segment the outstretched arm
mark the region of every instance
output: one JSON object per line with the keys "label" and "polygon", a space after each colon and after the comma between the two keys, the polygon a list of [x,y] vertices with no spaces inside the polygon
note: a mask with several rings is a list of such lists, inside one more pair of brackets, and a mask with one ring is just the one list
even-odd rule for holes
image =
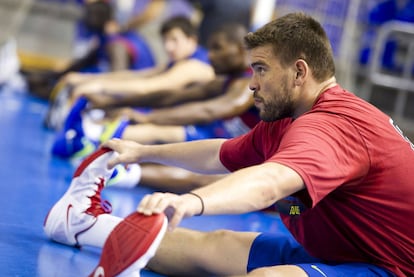
{"label": "outstretched arm", "polygon": [[[182,218],[199,214],[224,214],[228,213],[235,214],[259,210],[267,207],[279,200],[305,188],[304,182],[298,173],[289,167],[273,162],[266,163],[241,169],[211,184],[195,190],[190,194],[177,195],[170,193],[155,193],[144,197],[138,207],[138,211],[147,215],[165,212],[169,218],[170,228],[174,228],[181,222]],[[143,145],[128,141],[113,139],[103,144],[104,147],[108,147],[120,154],[109,162],[108,166],[112,167],[120,163],[127,164],[137,162],[151,162],[177,166],[202,173],[224,173],[228,172],[221,162],[219,156],[220,149],[225,139],[214,139],[172,144],[156,145]]]}
{"label": "outstretched arm", "polygon": [[224,81],[222,78],[217,78],[205,84],[195,84],[179,90],[168,89],[164,90],[155,91],[151,93],[139,95],[131,94],[125,95],[121,98],[115,101],[113,98],[108,102],[101,94],[93,95],[89,95],[88,98],[94,108],[121,107],[147,107],[156,108],[169,107],[175,105],[193,101],[198,101],[212,98],[218,96],[221,92],[221,88]]}
{"label": "outstretched arm", "polygon": [[170,228],[175,228],[181,221],[185,217],[201,214],[237,214],[259,210],[267,207],[279,200],[305,188],[303,181],[298,173],[288,167],[277,163],[269,162],[263,164],[250,167],[237,171],[211,184],[191,192],[195,194],[176,195],[171,193],[156,193],[145,196],[137,208],[138,212],[148,215],[165,212],[169,218],[169,224]]}
{"label": "outstretched arm", "polygon": [[111,148],[119,154],[116,158],[107,164],[111,168],[118,164],[145,163],[143,162],[156,163],[180,167],[195,172],[207,174],[217,174],[228,173],[228,171],[222,164],[219,157],[220,148],[225,139],[217,139],[203,140],[179,143],[156,145],[144,145],[131,141],[117,139],[113,139],[104,143],[103,147]]}
{"label": "outstretched arm", "polygon": [[67,70],[64,74],[60,80],[61,85],[69,85],[73,87],[78,90],[91,92],[90,86],[94,87],[97,83],[99,88],[97,92],[101,92],[102,88],[101,84],[103,80],[114,80],[119,82],[132,79],[143,78],[153,76],[158,74],[164,70],[164,67],[159,66],[151,68],[138,70],[121,70],[98,74],[94,73],[83,73],[72,71],[74,69]]}
{"label": "outstretched arm", "polygon": [[60,72],[59,73],[59,77],[61,77],[70,72],[75,71],[79,71],[87,66],[91,65],[91,64],[95,63],[98,57],[98,49],[92,49],[90,52],[85,55],[85,57],[78,59],[74,60],[66,69]]}
{"label": "outstretched arm", "polygon": [[142,79],[117,80],[100,78],[99,83],[86,86],[78,86],[74,91],[75,96],[86,95],[93,93],[104,93],[108,95],[112,95],[121,96],[131,94],[140,95],[150,93],[161,90],[180,89],[192,83],[205,82],[212,80],[214,76],[214,72],[211,66],[194,59],[184,60],[179,62],[171,68],[157,75]]}
{"label": "outstretched arm", "polygon": [[208,99],[201,101],[192,102],[167,108],[154,110],[150,113],[146,114],[139,114],[136,119],[138,122],[165,125],[181,125],[205,123],[215,120],[233,117],[241,114],[246,111],[254,105],[252,94],[248,86],[248,78],[244,78],[234,82],[224,94]]}

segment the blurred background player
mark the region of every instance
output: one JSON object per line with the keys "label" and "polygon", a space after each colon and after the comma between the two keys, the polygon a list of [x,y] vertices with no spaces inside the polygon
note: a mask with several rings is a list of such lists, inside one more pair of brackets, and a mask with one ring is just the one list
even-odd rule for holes
{"label": "blurred background player", "polygon": [[[43,98],[49,98],[53,86],[61,77],[70,72],[84,72],[95,73],[124,70],[129,69],[134,70],[138,70],[155,66],[155,61],[153,53],[145,38],[141,36],[138,32],[131,29],[122,29],[114,17],[114,9],[112,5],[106,1],[100,0],[86,2],[83,8],[83,16],[78,25],[78,36],[83,37],[83,40],[87,40],[89,46],[82,55],[78,53],[75,59],[64,69],[60,71],[48,71],[46,72],[27,74],[30,89],[35,94]],[[75,45],[83,45],[82,39],[77,39]]]}
{"label": "blurred background player", "polygon": [[145,70],[133,71],[129,70],[125,71],[97,74],[91,74],[71,73],[64,77],[58,88],[61,88],[50,106],[50,109],[45,121],[47,126],[54,129],[61,129],[69,108],[72,104],[79,96],[96,95],[106,98],[109,103],[115,103],[130,95],[137,95],[146,94],[165,89],[174,89],[179,90],[195,83],[202,83],[214,79],[214,71],[209,62],[207,50],[198,45],[197,29],[188,17],[177,16],[169,19],[161,26],[160,33],[163,38],[165,50],[169,57],[168,64],[156,66]]}

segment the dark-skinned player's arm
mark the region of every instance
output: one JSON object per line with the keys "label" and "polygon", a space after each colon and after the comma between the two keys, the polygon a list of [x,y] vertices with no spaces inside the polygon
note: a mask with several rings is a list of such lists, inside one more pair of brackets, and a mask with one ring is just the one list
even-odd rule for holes
{"label": "dark-skinned player's arm", "polygon": [[[140,107],[159,108],[168,107],[188,102],[204,100],[215,97],[219,95],[225,79],[219,77],[207,83],[198,83],[190,85],[183,89],[178,90],[170,89],[166,89],[152,92],[152,93],[140,95],[131,94],[125,95],[110,106],[113,107]],[[88,98],[95,108],[100,108],[100,95],[98,96],[92,96]],[[106,103],[104,107],[109,107]]]}
{"label": "dark-skinned player's arm", "polygon": [[153,110],[152,112],[144,115],[140,115],[141,121],[143,123],[150,123],[162,125],[179,125],[196,124],[210,122],[217,119],[223,119],[233,117],[241,114],[251,108],[254,104],[252,93],[248,86],[249,78],[243,78],[233,82],[227,92],[211,99],[188,103],[168,108],[158,109]]}

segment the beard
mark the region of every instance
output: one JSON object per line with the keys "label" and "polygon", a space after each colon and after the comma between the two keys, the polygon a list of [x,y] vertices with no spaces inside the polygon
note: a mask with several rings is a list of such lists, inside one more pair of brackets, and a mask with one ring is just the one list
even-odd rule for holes
{"label": "beard", "polygon": [[279,89],[278,92],[273,94],[271,99],[267,101],[262,100],[263,106],[260,110],[259,114],[261,119],[266,122],[271,122],[290,117],[293,117],[295,109],[295,105],[293,100],[291,91],[289,91],[285,85]]}

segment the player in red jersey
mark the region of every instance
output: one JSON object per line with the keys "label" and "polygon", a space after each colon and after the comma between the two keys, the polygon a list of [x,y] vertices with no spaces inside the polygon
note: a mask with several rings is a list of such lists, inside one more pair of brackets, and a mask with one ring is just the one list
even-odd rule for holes
{"label": "player in red jersey", "polygon": [[[368,269],[373,276],[414,275],[414,230],[412,201],[414,194],[412,183],[414,172],[414,147],[387,115],[339,86],[334,77],[334,63],[328,40],[320,24],[303,14],[291,14],[273,21],[245,38],[250,52],[250,60],[254,73],[250,85],[263,122],[246,135],[231,140],[208,140],[168,146],[143,146],[117,140],[110,141],[107,145],[121,154],[110,164],[137,162],[148,159],[168,164],[177,164],[190,170],[217,173],[230,171],[234,173],[208,186],[194,190],[202,198],[204,214],[241,213],[261,209],[275,203],[284,222],[298,243],[290,242],[273,234],[221,232],[209,234],[178,230],[167,234],[155,257],[149,264],[154,270],[170,274],[201,270],[222,275],[280,273],[290,276],[327,275],[367,274]],[[174,212],[170,219],[170,227],[175,227],[183,217],[198,214],[201,209],[201,200],[189,194],[179,195],[157,193],[144,199],[137,209],[146,214],[158,213],[167,209]],[[190,241],[191,246],[170,250],[175,240]],[[294,248],[298,252],[288,259]],[[166,254],[174,250],[174,255]]]}
{"label": "player in red jersey", "polygon": [[[163,145],[142,145],[131,141],[111,140],[104,144],[119,154],[108,159],[109,169],[119,163],[152,162],[178,166],[197,172],[210,173],[232,173],[215,182],[186,194],[156,193],[144,197],[136,210],[148,216],[165,212],[169,220],[170,231],[166,233],[148,267],[157,272],[168,275],[189,276],[213,275],[286,276],[414,276],[414,211],[413,206],[414,146],[389,117],[370,104],[342,88],[336,83],[334,62],[329,42],[321,25],[311,17],[301,13],[292,13],[272,21],[245,38],[253,71],[250,87],[262,120],[248,133],[233,139],[215,139]],[[176,228],[184,217],[205,214],[238,214],[262,209],[274,204],[278,207],[279,213],[294,239],[283,234],[227,231],[205,232]],[[109,248],[103,248],[104,255],[113,254]]]}

